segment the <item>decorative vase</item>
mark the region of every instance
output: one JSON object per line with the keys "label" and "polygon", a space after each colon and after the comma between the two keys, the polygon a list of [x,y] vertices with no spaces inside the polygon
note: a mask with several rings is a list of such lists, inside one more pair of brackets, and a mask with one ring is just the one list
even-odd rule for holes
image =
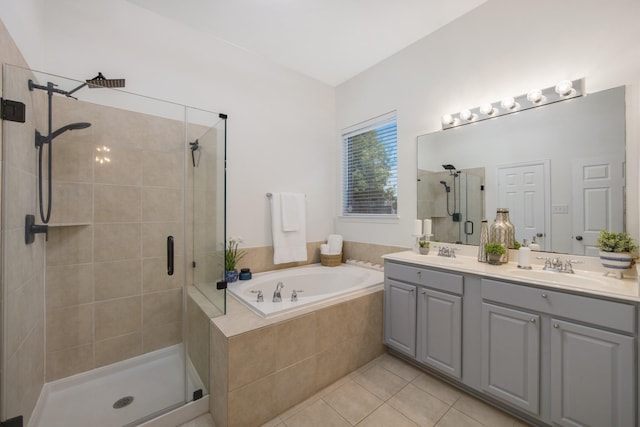
{"label": "decorative vase", "polygon": [[609,274],[613,274],[616,278],[621,279],[623,278],[623,272],[631,267],[633,260],[633,256],[629,253],[622,253],[608,252],[600,251],[599,254],[601,262],[606,271],[605,276]]}
{"label": "decorative vase", "polygon": [[486,254],[487,262],[488,264],[495,265],[501,265],[503,262],[501,260],[503,254],[499,254],[489,253],[490,254]]}
{"label": "decorative vase", "polygon": [[225,271],[225,279],[227,283],[231,283],[237,281],[238,279],[239,274],[237,270],[236,269],[229,271],[230,270]]}
{"label": "decorative vase", "polygon": [[489,235],[489,243],[498,243],[507,248],[507,253],[500,255],[500,263],[507,263],[508,261],[509,248],[515,248],[515,230],[513,225],[509,220],[509,210],[506,208],[498,208],[497,210],[496,217],[490,228]]}
{"label": "decorative vase", "polygon": [[419,253],[422,255],[428,255],[430,247],[419,247]]}
{"label": "decorative vase", "polygon": [[487,255],[485,250],[485,246],[488,242],[489,234],[488,224],[487,220],[482,220],[481,225],[480,239],[478,251],[478,262],[487,262]]}

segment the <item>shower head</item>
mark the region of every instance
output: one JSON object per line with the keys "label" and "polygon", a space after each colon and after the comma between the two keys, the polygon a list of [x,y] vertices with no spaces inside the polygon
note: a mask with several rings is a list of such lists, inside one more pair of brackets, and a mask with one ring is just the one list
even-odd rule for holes
{"label": "shower head", "polygon": [[455,166],[454,166],[451,164],[445,164],[441,166],[446,170],[450,171],[454,170],[454,171],[456,170]]}
{"label": "shower head", "polygon": [[450,188],[445,181],[440,181],[440,184],[444,185],[445,189],[445,190],[448,194],[450,192]]}
{"label": "shower head", "polygon": [[125,79],[106,79],[100,71],[97,76],[91,79],[85,80],[89,88],[121,88],[125,87]]}
{"label": "shower head", "polygon": [[67,131],[68,130],[76,130],[83,129],[87,128],[91,126],[91,124],[87,122],[79,122],[77,123],[72,123],[64,126],[60,128],[55,131],[50,135],[50,139],[52,140],[61,134]]}

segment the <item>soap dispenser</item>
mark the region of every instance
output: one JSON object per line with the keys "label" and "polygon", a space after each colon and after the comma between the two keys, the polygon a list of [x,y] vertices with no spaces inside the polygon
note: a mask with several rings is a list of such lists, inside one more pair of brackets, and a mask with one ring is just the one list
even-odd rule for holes
{"label": "soap dispenser", "polygon": [[537,242],[536,240],[536,236],[533,236],[532,242],[529,245],[530,250],[533,251],[540,251],[540,246]]}

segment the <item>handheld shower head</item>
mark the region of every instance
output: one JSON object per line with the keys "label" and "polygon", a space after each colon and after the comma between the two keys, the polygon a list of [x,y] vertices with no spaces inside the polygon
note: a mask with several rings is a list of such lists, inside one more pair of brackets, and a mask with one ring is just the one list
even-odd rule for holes
{"label": "handheld shower head", "polygon": [[91,124],[87,122],[80,122],[76,123],[72,123],[64,126],[51,133],[50,139],[52,140],[61,134],[69,130],[76,130],[83,129],[87,128],[91,126]]}
{"label": "handheld shower head", "polygon": [[448,194],[450,192],[450,188],[445,181],[440,181],[440,184],[444,185],[445,189],[445,190]]}

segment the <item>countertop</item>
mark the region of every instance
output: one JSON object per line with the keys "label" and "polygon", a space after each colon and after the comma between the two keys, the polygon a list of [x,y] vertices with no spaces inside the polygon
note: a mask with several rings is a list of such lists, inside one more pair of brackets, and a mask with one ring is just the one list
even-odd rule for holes
{"label": "countertop", "polygon": [[534,253],[539,258],[550,257],[569,258],[577,262],[573,264],[574,274],[543,271],[544,260],[533,257],[531,270],[518,269],[517,264],[517,251],[511,251],[509,256],[510,262],[502,265],[492,265],[477,261],[477,247],[469,247],[453,245],[445,246],[456,246],[459,250],[455,258],[439,257],[433,247],[428,255],[421,255],[412,251],[404,251],[383,256],[384,260],[394,261],[464,273],[536,286],[582,294],[632,302],[640,302],[639,284],[636,276],[619,279],[612,276],[605,276],[605,270],[600,266],[599,258],[538,252]]}

